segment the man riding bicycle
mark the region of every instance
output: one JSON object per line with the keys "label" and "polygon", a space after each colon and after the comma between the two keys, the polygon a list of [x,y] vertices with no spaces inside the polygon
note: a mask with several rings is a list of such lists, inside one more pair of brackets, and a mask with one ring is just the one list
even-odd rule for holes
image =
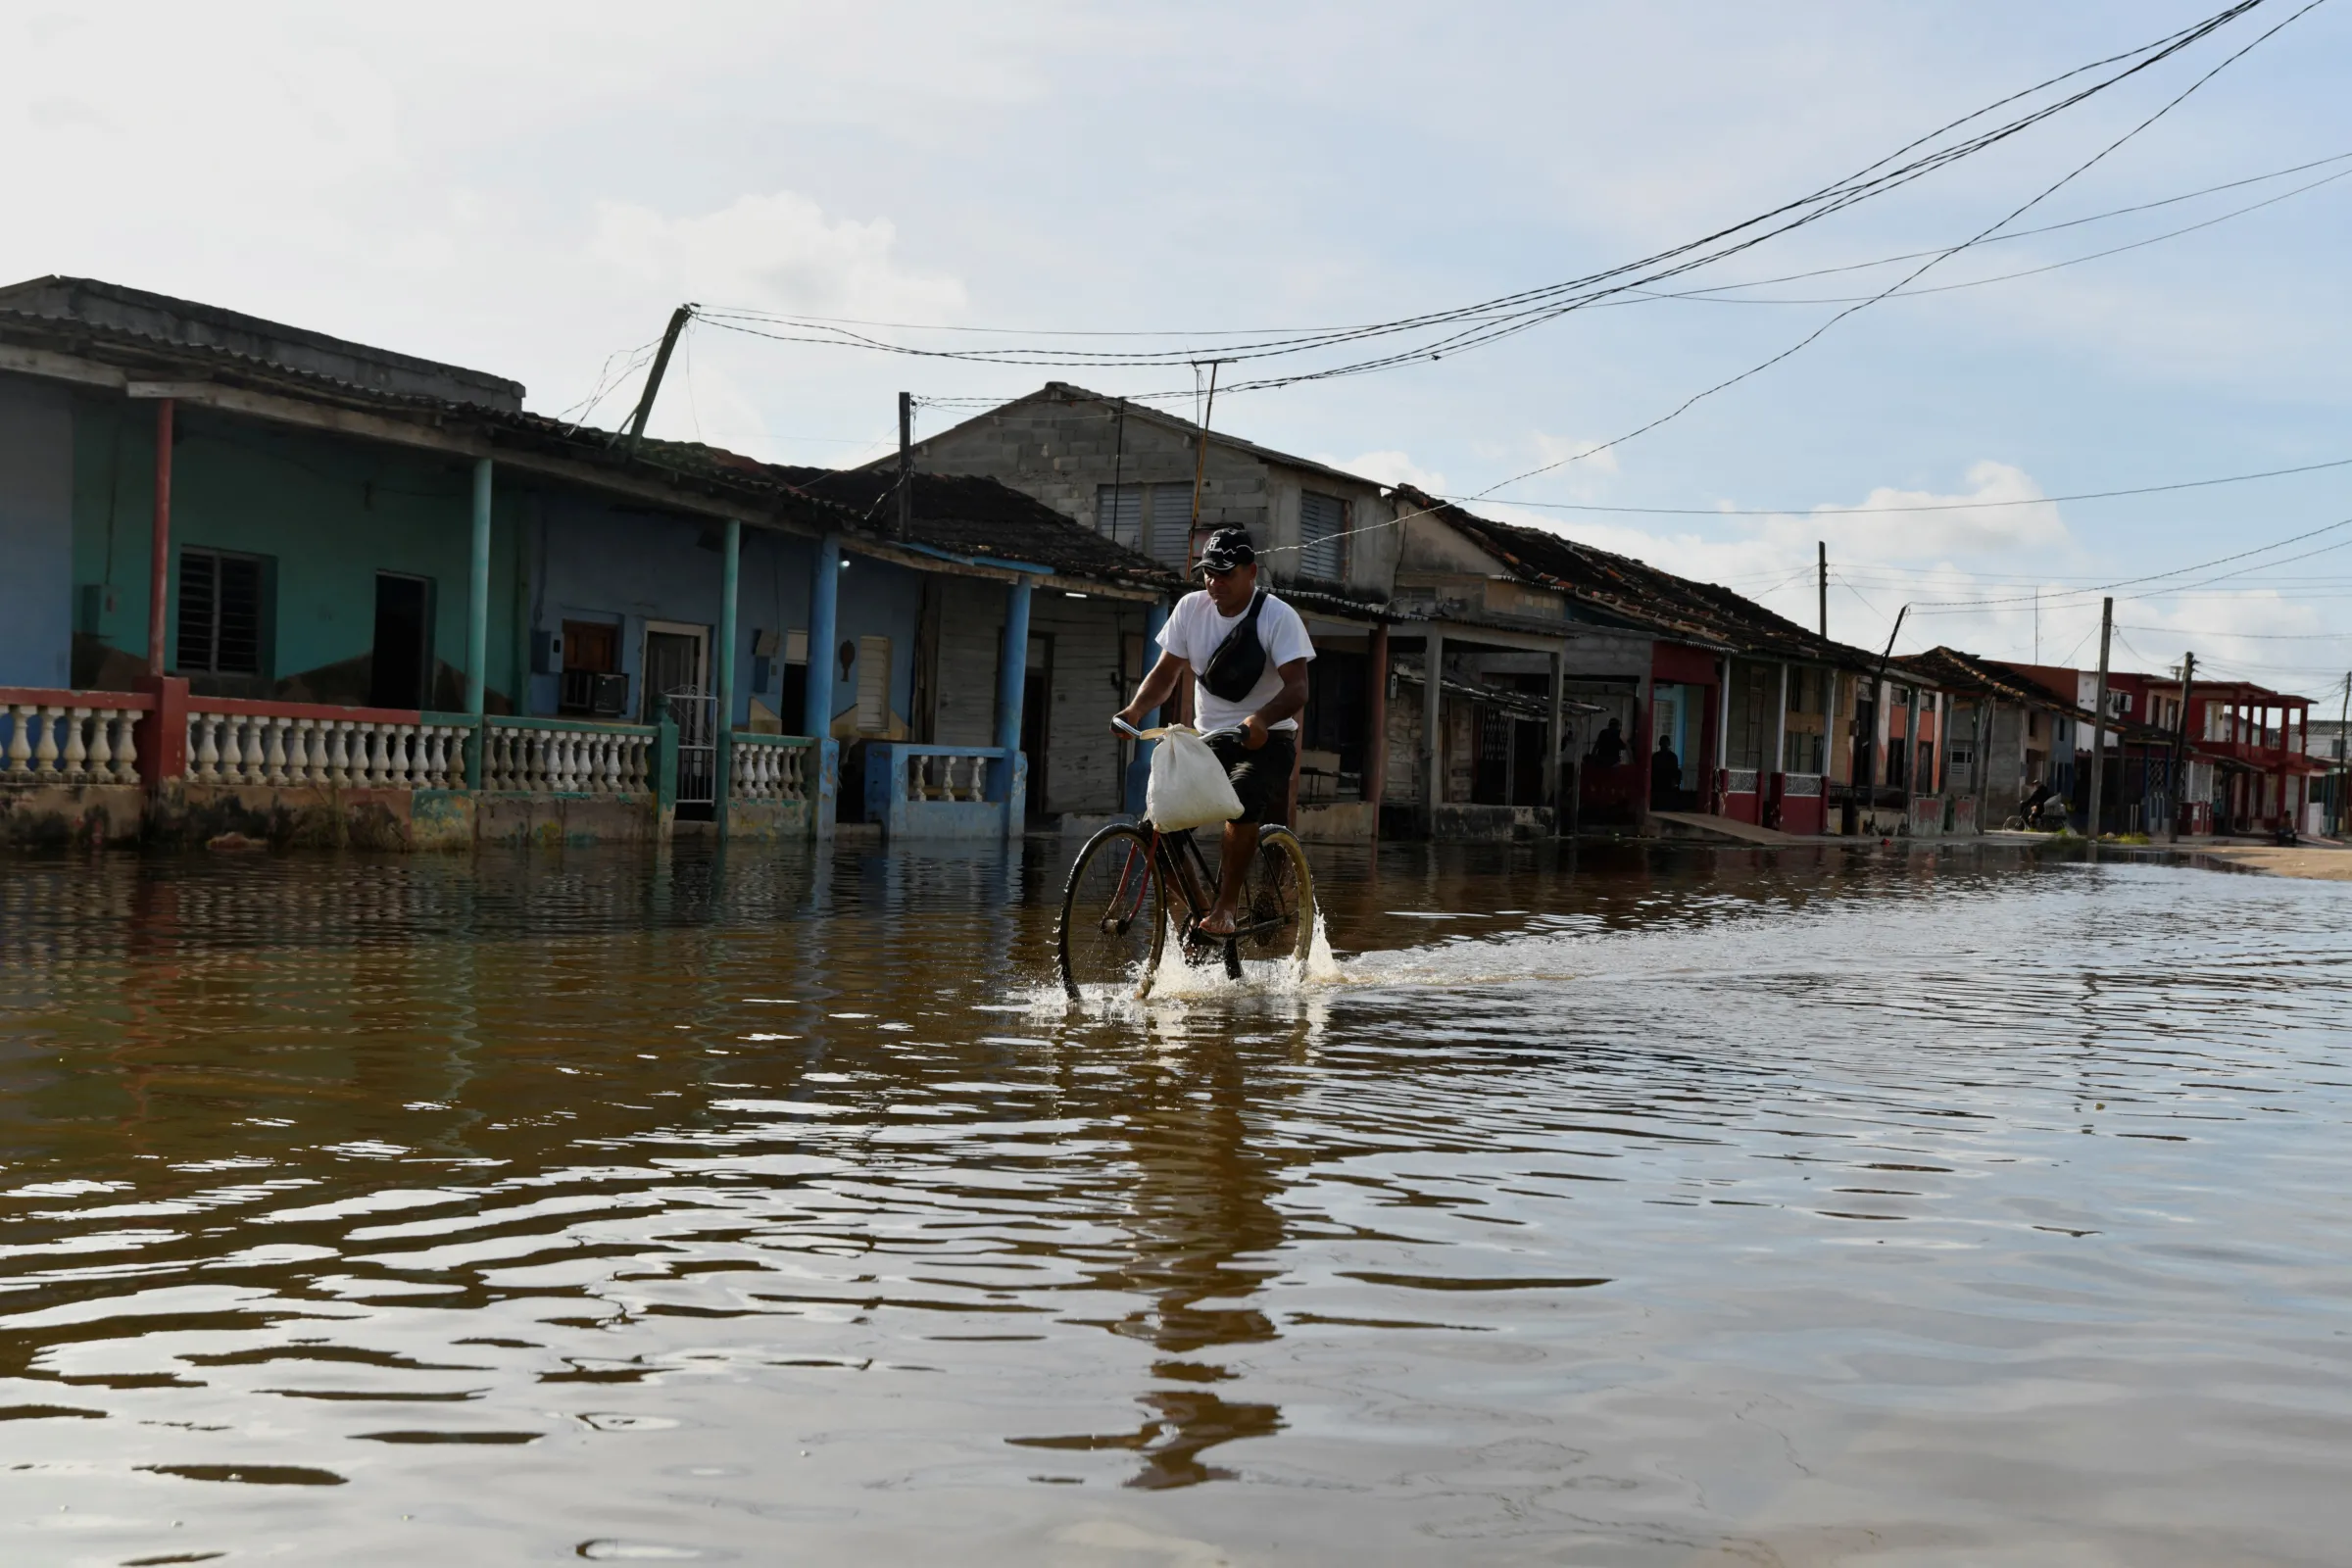
{"label": "man riding bicycle", "polygon": [[1117,720],[1131,726],[1172,698],[1187,671],[1195,678],[1196,727],[1204,732],[1239,729],[1210,743],[1243,805],[1241,816],[1225,825],[1216,899],[1198,930],[1204,936],[1231,936],[1236,930],[1238,898],[1263,823],[1284,823],[1297,755],[1298,717],[1306,701],[1308,663],[1316,655],[1298,612],[1259,588],[1255,550],[1247,530],[1229,526],[1213,533],[1200,558],[1205,585],[1177,602],[1159,638],[1162,654]]}

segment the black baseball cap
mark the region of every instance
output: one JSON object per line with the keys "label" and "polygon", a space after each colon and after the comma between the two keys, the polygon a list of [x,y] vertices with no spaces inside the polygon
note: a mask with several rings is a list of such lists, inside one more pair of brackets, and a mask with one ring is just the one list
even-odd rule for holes
{"label": "black baseball cap", "polygon": [[1253,564],[1257,558],[1248,530],[1238,527],[1225,527],[1216,530],[1203,547],[1199,563],[1200,568],[1206,571],[1223,572]]}

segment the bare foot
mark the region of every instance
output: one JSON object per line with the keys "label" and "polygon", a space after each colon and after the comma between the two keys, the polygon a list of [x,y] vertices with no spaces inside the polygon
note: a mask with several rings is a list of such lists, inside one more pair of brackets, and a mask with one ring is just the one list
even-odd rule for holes
{"label": "bare foot", "polygon": [[1231,937],[1235,934],[1238,922],[1234,910],[1212,909],[1196,928],[1197,934],[1206,937],[1219,938]]}

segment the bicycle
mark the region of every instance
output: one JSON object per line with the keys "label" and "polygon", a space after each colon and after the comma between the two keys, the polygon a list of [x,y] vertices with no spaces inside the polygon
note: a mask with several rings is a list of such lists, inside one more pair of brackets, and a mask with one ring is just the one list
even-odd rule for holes
{"label": "bicycle", "polygon": [[[1305,963],[1312,945],[1314,917],[1313,878],[1301,844],[1286,825],[1261,825],[1258,850],[1248,864],[1232,936],[1200,933],[1199,928],[1214,904],[1218,877],[1188,829],[1166,834],[1146,820],[1105,826],[1089,839],[1073,864],[1065,889],[1056,940],[1057,957],[1065,994],[1080,1001],[1087,986],[1131,986],[1135,1001],[1147,998],[1156,978],[1171,925],[1185,962],[1198,968],[1221,956],[1228,977],[1240,980],[1246,950]],[[1182,904],[1181,910],[1168,906],[1170,888]],[[1201,737],[1211,740],[1240,731],[1222,730]]]}

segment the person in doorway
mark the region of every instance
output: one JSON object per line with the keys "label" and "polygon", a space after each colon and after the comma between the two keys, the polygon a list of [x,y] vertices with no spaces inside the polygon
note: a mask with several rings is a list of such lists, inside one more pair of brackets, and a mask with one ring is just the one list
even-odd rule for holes
{"label": "person in doorway", "polygon": [[1677,809],[1682,808],[1681,760],[1673,749],[1670,736],[1661,735],[1650,760],[1650,797],[1652,808]]}
{"label": "person in doorway", "polygon": [[1218,888],[1211,910],[1199,928],[1203,935],[1224,936],[1234,933],[1239,895],[1262,823],[1285,821],[1297,755],[1298,717],[1306,703],[1308,662],[1316,656],[1303,621],[1295,609],[1259,587],[1255,548],[1246,530],[1229,526],[1212,534],[1200,559],[1205,585],[1177,602],[1160,636],[1161,655],[1118,718],[1131,726],[1173,697],[1184,674],[1195,677],[1197,726],[1203,732],[1239,730],[1211,743],[1241,801],[1243,814],[1224,828]]}
{"label": "person in doorway", "polygon": [[1590,750],[1588,760],[1594,766],[1600,768],[1614,768],[1622,763],[1627,750],[1619,719],[1611,717]]}

